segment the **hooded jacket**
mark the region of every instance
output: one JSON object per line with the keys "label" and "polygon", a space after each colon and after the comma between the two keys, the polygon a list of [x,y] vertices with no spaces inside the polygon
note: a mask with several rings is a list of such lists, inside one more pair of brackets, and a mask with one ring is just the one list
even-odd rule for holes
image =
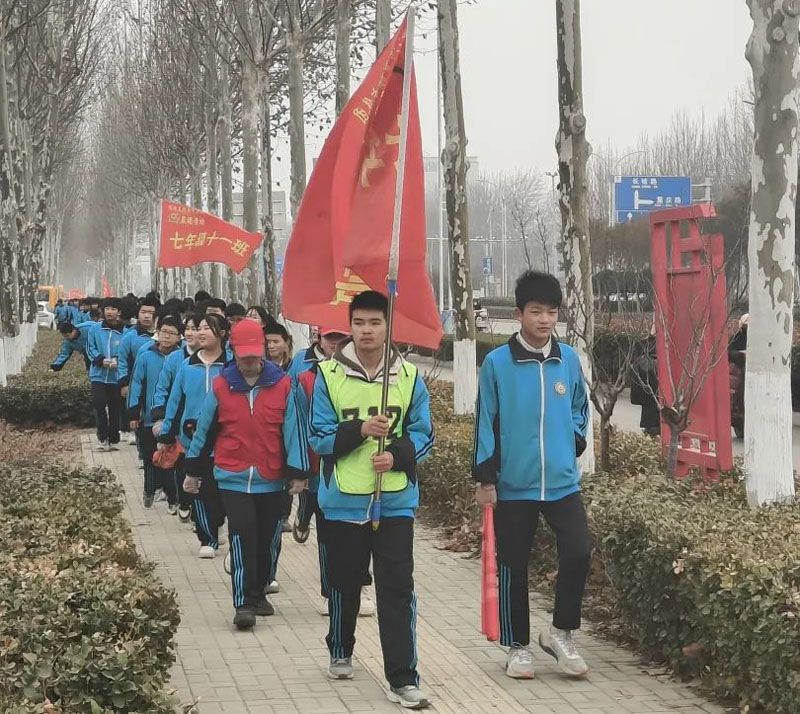
{"label": "hooded jacket", "polygon": [[499,500],[559,501],[580,489],[580,472],[576,458],[585,448],[589,414],[588,394],[577,353],[568,345],[553,341],[548,357],[526,350],[514,334],[507,344],[492,351],[486,358],[480,371],[475,426],[473,477],[479,482],[496,484]]}
{"label": "hooded jacket", "polygon": [[161,352],[156,341],[139,351],[130,382],[127,403],[127,421],[138,421],[144,426],[151,426],[154,422],[152,415],[153,398],[160,375],[168,356],[181,350],[177,347],[166,355]]}
{"label": "hooded jacket", "polygon": [[[211,389],[214,378],[219,374],[225,365],[226,357],[224,351],[214,363],[206,365],[200,359],[198,351],[180,364],[167,403],[159,442],[170,444],[178,438],[185,450],[189,448],[205,396]],[[154,419],[159,417],[154,413]]]}
{"label": "hooded jacket", "polygon": [[297,408],[291,378],[275,365],[267,361],[256,383],[251,387],[241,374],[235,363],[228,364],[214,380],[212,388],[205,397],[196,430],[186,456],[185,469],[188,474],[201,474],[207,471],[212,451],[214,477],[220,489],[249,493],[266,493],[284,490],[287,479],[308,479],[308,447],[302,414]]}
{"label": "hooded jacket", "polygon": [[117,384],[117,369],[103,366],[104,359],[116,358],[119,365],[119,348],[123,335],[123,324],[112,325],[105,320],[97,324],[87,332],[87,356],[91,363],[89,374],[90,382]]}
{"label": "hooded jacket", "polygon": [[58,372],[63,367],[75,351],[80,354],[88,361],[87,355],[88,337],[91,330],[97,326],[96,323],[91,322],[73,326],[79,333],[77,338],[73,339],[64,336],[60,350],[50,368]]}
{"label": "hooded jacket", "polygon": [[[359,362],[352,339],[342,342],[332,360],[319,363],[309,413],[309,441],[313,450],[322,457],[321,475],[318,498],[326,519],[361,522],[368,519],[376,481],[371,459],[378,452],[378,439],[361,437],[361,425],[380,410],[383,368],[372,379]],[[404,360],[393,348],[391,358],[388,415],[392,421],[386,449],[394,458],[394,469],[383,476],[382,514],[387,517],[413,517],[420,501],[415,467],[429,454],[434,442],[428,391],[415,366]]]}
{"label": "hooded jacket", "polygon": [[153,333],[145,329],[137,323],[124,333],[119,350],[118,383],[122,386],[128,386],[133,370],[139,349],[153,341]]}

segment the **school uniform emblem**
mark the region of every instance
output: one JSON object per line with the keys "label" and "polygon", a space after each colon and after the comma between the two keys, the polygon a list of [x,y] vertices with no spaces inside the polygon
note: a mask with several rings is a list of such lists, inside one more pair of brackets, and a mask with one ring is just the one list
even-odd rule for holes
{"label": "school uniform emblem", "polygon": [[562,382],[555,382],[554,388],[556,393],[561,396],[566,395],[567,391],[566,385]]}

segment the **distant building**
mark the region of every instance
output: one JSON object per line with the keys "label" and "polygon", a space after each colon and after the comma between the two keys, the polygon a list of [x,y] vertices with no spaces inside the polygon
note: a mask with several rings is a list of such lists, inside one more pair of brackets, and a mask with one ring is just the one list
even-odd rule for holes
{"label": "distant building", "polygon": [[[273,190],[272,195],[272,209],[273,229],[275,233],[275,240],[276,246],[283,246],[288,238],[287,229],[287,207],[286,192],[281,190]],[[243,192],[233,192],[233,222],[243,228]],[[262,205],[259,192],[258,208],[259,216],[261,215]]]}

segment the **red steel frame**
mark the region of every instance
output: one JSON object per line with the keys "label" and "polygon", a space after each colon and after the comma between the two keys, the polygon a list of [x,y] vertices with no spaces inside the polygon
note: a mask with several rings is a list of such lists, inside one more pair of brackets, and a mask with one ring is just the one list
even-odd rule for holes
{"label": "red steel frame", "polygon": [[[651,263],[654,287],[654,302],[659,390],[664,404],[674,404],[674,386],[686,381],[687,372],[695,375],[695,385],[703,384],[690,410],[687,428],[679,437],[677,476],[684,477],[692,468],[698,468],[704,481],[717,480],[720,472],[732,469],[732,448],[729,381],[726,284],[724,266],[723,238],[721,234],[703,235],[699,221],[717,216],[713,204],[705,203],[651,213]],[[662,443],[666,451],[670,438],[669,427],[662,421],[661,429]]]}

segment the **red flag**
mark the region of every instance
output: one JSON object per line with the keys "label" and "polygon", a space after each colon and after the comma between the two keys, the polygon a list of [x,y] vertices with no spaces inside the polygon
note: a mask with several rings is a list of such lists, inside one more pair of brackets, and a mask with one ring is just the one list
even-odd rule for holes
{"label": "red flag", "polygon": [[[286,253],[282,294],[283,314],[295,321],[349,331],[348,306],[354,295],[369,288],[385,293],[394,208],[399,144],[406,28],[405,20],[378,58],[331,130],[304,194]],[[393,337],[400,342],[435,348],[440,344],[442,328],[426,266],[424,172],[416,87],[412,73],[400,240],[398,284]]]}
{"label": "red flag", "polygon": [[113,296],[113,292],[107,279],[105,276],[101,276],[102,290],[102,297],[104,298]]}
{"label": "red flag", "polygon": [[158,268],[187,267],[206,262],[224,263],[237,273],[244,269],[262,240],[262,234],[248,232],[209,213],[180,204],[161,199],[161,219],[160,246]]}
{"label": "red flag", "polygon": [[499,637],[499,601],[497,575],[496,546],[493,517],[494,509],[489,506],[485,506],[483,516],[482,561],[481,614],[481,631],[489,641],[497,641]]}

